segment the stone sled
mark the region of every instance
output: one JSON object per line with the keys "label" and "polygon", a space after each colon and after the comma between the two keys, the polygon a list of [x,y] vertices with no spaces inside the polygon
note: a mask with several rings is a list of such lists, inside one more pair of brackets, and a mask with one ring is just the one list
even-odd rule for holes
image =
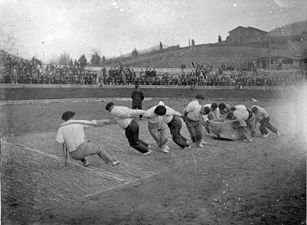
{"label": "stone sled", "polygon": [[206,129],[208,134],[209,135],[213,137],[221,139],[236,140],[242,139],[242,135],[240,131],[238,129],[238,121],[234,120],[214,120],[212,121],[208,121],[205,126]]}

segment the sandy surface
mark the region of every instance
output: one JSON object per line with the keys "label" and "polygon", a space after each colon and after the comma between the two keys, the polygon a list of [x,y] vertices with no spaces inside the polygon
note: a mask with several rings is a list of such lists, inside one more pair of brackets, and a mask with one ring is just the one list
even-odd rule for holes
{"label": "sandy surface", "polygon": [[[62,201],[57,205],[46,210],[37,210],[26,205],[20,206],[8,201],[2,203],[2,224],[127,224],[249,224],[306,224],[306,140],[295,135],[293,108],[292,104],[285,101],[277,101],[262,101],[257,104],[266,107],[271,114],[272,123],[278,127],[282,134],[280,138],[272,134],[267,138],[257,137],[253,143],[247,143],[239,141],[223,141],[205,137],[208,143],[204,149],[194,149],[189,152],[181,152],[175,145],[171,143],[172,155],[162,157],[160,152],[156,152],[147,158],[141,158],[132,151],[124,153],[119,150],[115,150],[121,160],[125,164],[124,158],[137,160],[135,166],[149,170],[150,164],[142,167],[144,163],[155,160],[167,169],[151,169],[158,172],[150,176],[133,180],[125,185],[120,185],[116,188],[95,193],[96,189],[88,190],[84,187],[84,191],[91,193],[88,197],[79,198],[72,201]],[[73,110],[77,112],[77,118],[90,119],[109,118],[104,109],[106,103],[88,102],[55,102],[46,104],[42,103],[22,104],[2,106],[6,116],[6,124],[3,128],[6,138],[16,144],[18,140],[24,143],[28,140],[27,135],[42,136],[54,133],[60,121],[60,114],[66,110]],[[27,159],[17,165],[25,165],[26,171],[21,167],[14,174],[14,160],[6,161],[2,161],[2,173],[6,175],[2,185],[6,186],[8,177],[27,175],[31,176],[31,170],[37,167],[27,165]],[[169,99],[165,103],[180,111],[187,100]],[[48,170],[58,178],[67,176],[61,172],[55,172],[60,168],[38,165],[37,169]],[[124,137],[120,137],[115,145],[119,149],[127,147]],[[152,140],[145,130],[145,122],[140,122],[143,139]],[[110,136],[118,135],[119,127],[114,126],[108,130]],[[104,133],[98,130],[93,133],[94,141],[104,143],[98,137]],[[2,194],[2,198],[7,199],[7,195],[16,193],[18,186]],[[250,105],[255,103],[237,100],[226,102],[232,105],[242,103]],[[157,101],[153,100],[145,102],[144,109],[152,105]],[[187,163],[183,163],[179,160],[180,156],[187,159]],[[118,104],[130,106],[130,102],[123,101]],[[76,173],[85,174],[78,166]],[[35,139],[25,146],[35,145]],[[117,174],[124,174],[119,167]],[[49,144],[48,140],[43,144]],[[188,135],[185,129],[184,134]]]}

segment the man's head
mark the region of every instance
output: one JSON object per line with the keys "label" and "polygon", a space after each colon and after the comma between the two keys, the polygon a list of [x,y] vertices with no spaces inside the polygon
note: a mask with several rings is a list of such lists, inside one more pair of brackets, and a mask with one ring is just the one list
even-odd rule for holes
{"label": "man's head", "polygon": [[159,116],[164,116],[166,113],[166,107],[162,105],[159,105],[155,108],[154,113]]}
{"label": "man's head", "polygon": [[204,96],[200,94],[198,94],[194,97],[197,99],[200,104],[202,104],[203,99],[204,101]]}
{"label": "man's head", "polygon": [[226,107],[225,103],[220,103],[218,106],[218,107],[220,110],[224,110]]}
{"label": "man's head", "polygon": [[231,106],[230,110],[231,112],[236,111],[236,107],[235,106]]}
{"label": "man's head", "polygon": [[203,109],[203,113],[204,115],[208,115],[210,112],[210,108],[207,106],[206,105]]}
{"label": "man's head", "polygon": [[72,118],[75,114],[76,113],[71,111],[67,111],[65,112],[64,112],[62,116],[62,120],[67,121]]}
{"label": "man's head", "polygon": [[139,89],[139,85],[135,85],[135,89]]}
{"label": "man's head", "polygon": [[112,108],[113,110],[114,104],[113,102],[109,102],[109,104],[108,102],[105,108],[107,111],[111,112]]}
{"label": "man's head", "polygon": [[216,110],[218,106],[217,103],[212,103],[211,106],[211,108],[213,111]]}
{"label": "man's head", "polygon": [[257,113],[258,109],[255,105],[254,108],[253,106],[251,110],[253,113]]}

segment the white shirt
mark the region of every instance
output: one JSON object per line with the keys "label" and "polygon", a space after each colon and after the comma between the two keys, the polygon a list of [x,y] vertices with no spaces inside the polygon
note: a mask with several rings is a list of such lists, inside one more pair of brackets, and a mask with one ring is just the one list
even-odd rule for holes
{"label": "white shirt", "polygon": [[244,120],[244,121],[248,119],[249,115],[249,113],[246,108],[244,109],[235,109],[237,110],[233,111],[233,115],[234,115],[236,119],[240,120]]}
{"label": "white shirt", "polygon": [[195,121],[199,121],[200,119],[200,112],[202,107],[199,103],[198,100],[194,100],[192,101],[188,104],[184,110],[184,113],[187,113],[187,117],[191,120]]}
{"label": "white shirt", "polygon": [[67,148],[69,152],[76,150],[78,146],[85,142],[85,137],[84,128],[86,127],[95,126],[97,125],[96,121],[78,120],[73,120],[71,119],[61,124],[61,126],[58,130],[56,141],[61,144],[65,143]]}
{"label": "white shirt", "polygon": [[122,129],[126,129],[130,124],[132,120],[132,117],[140,115],[145,113],[145,111],[144,110],[132,109],[129,108],[124,106],[113,106],[111,113],[116,120],[116,121],[118,124]]}
{"label": "white shirt", "polygon": [[236,105],[235,107],[237,110],[242,109],[247,109],[247,106],[245,105]]}
{"label": "white shirt", "polygon": [[257,121],[262,121],[264,119],[269,117],[269,113],[263,108],[259,106],[255,105],[254,105],[250,108],[257,107],[258,110],[257,111],[255,114],[255,117]]}
{"label": "white shirt", "polygon": [[172,121],[174,115],[177,116],[181,116],[181,114],[170,107],[166,106],[165,105],[166,109],[166,114],[163,119],[163,121],[167,124]]}
{"label": "white shirt", "polygon": [[[173,119],[173,115],[181,116],[181,114],[170,107],[165,105],[164,102],[160,101],[158,105],[152,107],[145,112],[143,116],[149,119],[149,122],[154,123],[159,123],[163,122],[167,124]],[[165,107],[166,109],[166,114],[163,116],[159,116],[154,113],[155,108],[160,105],[161,105]]]}
{"label": "white shirt", "polygon": [[162,105],[164,106],[164,104],[160,104],[156,105],[148,109],[143,115],[146,119],[147,118],[150,123],[158,123],[162,122],[163,118],[163,116],[158,116],[158,115],[154,113],[154,109],[155,110],[157,106]]}

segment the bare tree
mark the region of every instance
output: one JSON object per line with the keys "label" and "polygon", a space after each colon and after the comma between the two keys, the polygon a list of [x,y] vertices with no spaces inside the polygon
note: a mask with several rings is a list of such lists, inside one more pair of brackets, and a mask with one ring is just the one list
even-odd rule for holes
{"label": "bare tree", "polygon": [[222,41],[222,39],[220,35],[218,37],[218,43],[221,43]]}
{"label": "bare tree", "polygon": [[133,57],[137,57],[138,56],[138,52],[136,48],[134,48],[131,54]]}

